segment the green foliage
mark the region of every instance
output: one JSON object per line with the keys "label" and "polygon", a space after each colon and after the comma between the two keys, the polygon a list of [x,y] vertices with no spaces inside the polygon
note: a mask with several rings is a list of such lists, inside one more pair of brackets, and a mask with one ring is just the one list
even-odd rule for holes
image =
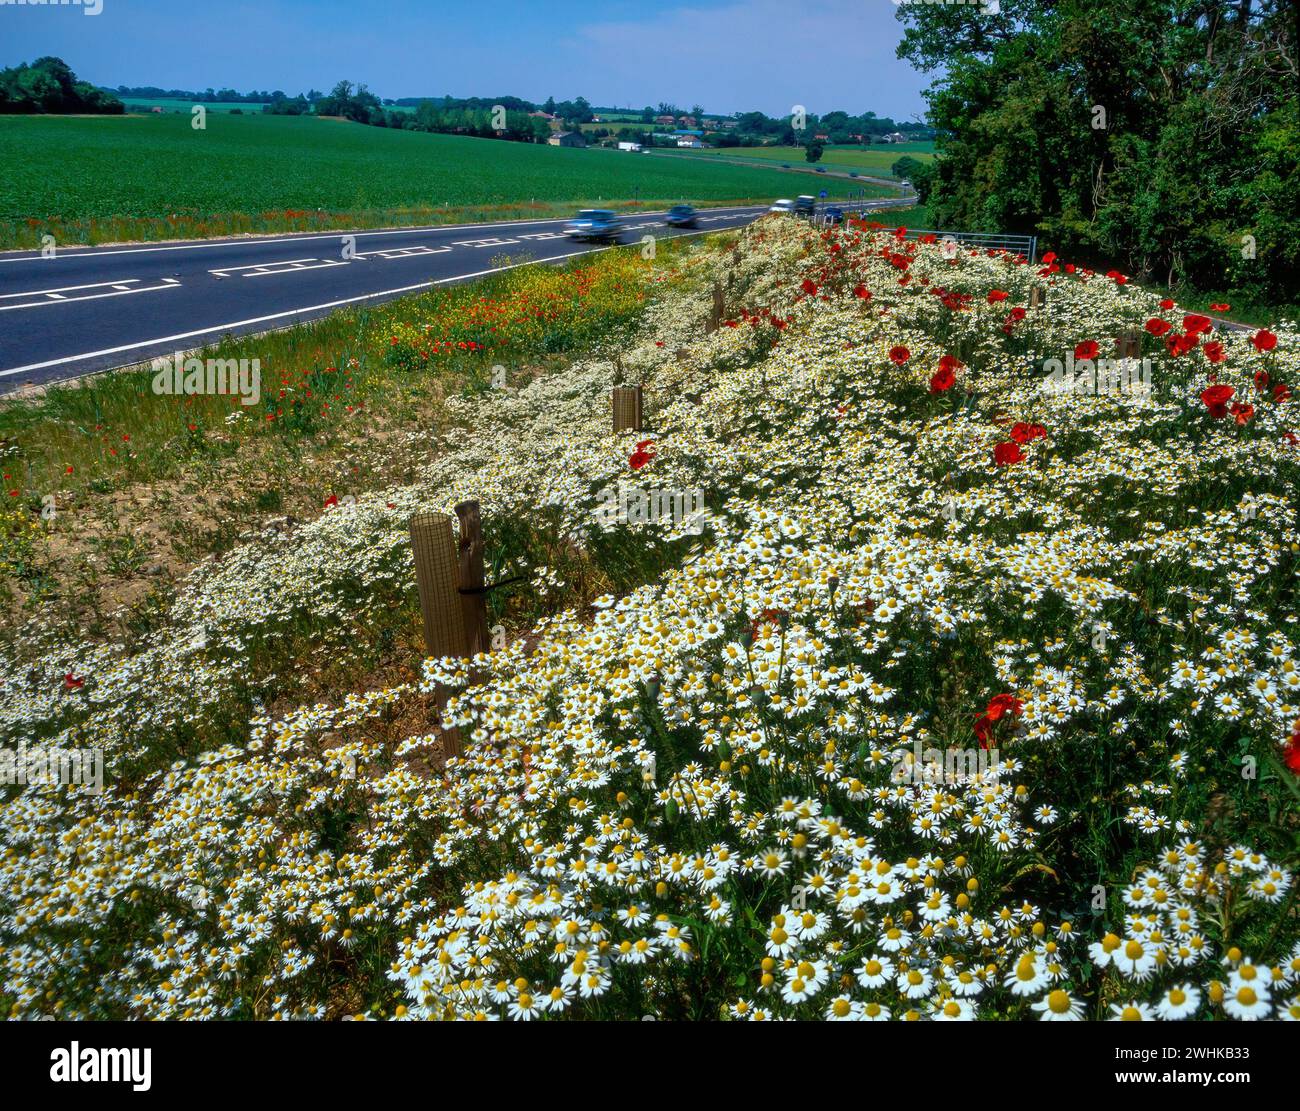
{"label": "green foliage", "polygon": [[58,57],[46,56],[38,59],[30,65],[23,63],[15,67],[0,69],[0,114],[122,114],[124,105],[114,96],[76,78],[70,67]]}
{"label": "green foliage", "polygon": [[997,15],[965,7],[905,5],[897,16],[907,26],[898,54],[925,71],[942,68],[945,74],[927,91],[931,123],[946,135],[926,199],[940,227],[1038,233],[1060,251],[1169,286],[1237,289],[1249,300],[1278,302],[1293,299],[1300,282],[1300,179],[1295,170],[1300,137],[1295,90],[1296,50],[1285,5],[1275,0],[1230,9],[1182,0],[1066,2],[1048,7],[1020,0],[1004,0]]}

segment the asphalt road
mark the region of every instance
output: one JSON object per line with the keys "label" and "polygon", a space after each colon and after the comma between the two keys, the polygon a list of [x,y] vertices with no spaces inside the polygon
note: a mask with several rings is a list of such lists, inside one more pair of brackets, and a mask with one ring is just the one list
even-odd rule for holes
{"label": "asphalt road", "polygon": [[[558,260],[605,247],[571,240],[563,234],[564,219],[504,223],[128,245],[97,248],[61,248],[49,259],[36,252],[0,253],[0,394],[203,347],[225,336],[263,332],[318,318],[345,306],[379,302],[444,284],[467,280],[493,271],[492,257],[528,255],[537,261]],[[766,206],[701,209],[697,233],[745,225],[766,211]],[[681,234],[662,223],[662,213],[645,213],[626,219],[624,241],[631,250],[646,235]],[[892,199],[865,202],[865,208],[888,208],[909,202]]]}

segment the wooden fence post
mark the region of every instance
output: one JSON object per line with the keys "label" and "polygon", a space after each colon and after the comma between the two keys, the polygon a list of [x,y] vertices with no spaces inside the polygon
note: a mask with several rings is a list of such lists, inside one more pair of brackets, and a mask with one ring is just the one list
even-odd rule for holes
{"label": "wooden fence post", "polygon": [[722,286],[720,282],[715,281],[712,290],[712,307],[709,320],[706,326],[706,332],[716,332],[721,326],[725,313],[725,300]]}
{"label": "wooden fence post", "polygon": [[1123,332],[1117,337],[1116,342],[1118,357],[1123,358],[1139,358],[1141,354],[1141,332],[1134,330],[1128,330]]}
{"label": "wooden fence post", "polygon": [[1029,299],[1029,309],[1035,309],[1044,308],[1046,303],[1046,291],[1040,287],[1031,287]]}
{"label": "wooden fence post", "polygon": [[[464,656],[466,641],[463,611],[457,591],[458,570],[450,516],[443,514],[425,513],[412,516],[410,529],[427,653],[431,656]],[[460,747],[458,731],[441,725],[445,755],[459,755]],[[440,711],[445,707],[446,693],[439,689],[435,697]]]}
{"label": "wooden fence post", "polygon": [[479,653],[485,653],[490,649],[486,610],[486,595],[484,591],[484,544],[482,535],[480,506],[477,501],[471,500],[457,504],[455,509],[460,525],[460,535],[458,547],[458,580],[465,638],[464,654],[471,658]]}
{"label": "wooden fence post", "polygon": [[618,433],[627,430],[642,431],[643,406],[642,386],[614,388],[612,396],[613,432]]}

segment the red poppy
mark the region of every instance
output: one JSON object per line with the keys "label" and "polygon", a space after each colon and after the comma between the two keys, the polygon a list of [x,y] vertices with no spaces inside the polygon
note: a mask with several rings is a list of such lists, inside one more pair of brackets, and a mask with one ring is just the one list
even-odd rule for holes
{"label": "red poppy", "polygon": [[645,466],[654,458],[655,453],[652,440],[645,440],[637,444],[635,450],[629,457],[629,464],[633,470],[638,470]]}
{"label": "red poppy", "polygon": [[1093,360],[1097,358],[1100,349],[1098,341],[1092,340],[1087,340],[1076,345],[1074,352],[1075,358],[1081,360]]}
{"label": "red poppy", "polygon": [[1175,302],[1171,299],[1166,298],[1160,301],[1160,308],[1166,311],[1174,308]]}
{"label": "red poppy", "polygon": [[1284,751],[1283,760],[1286,767],[1295,774],[1300,775],[1300,734],[1291,737]]}
{"label": "red poppy", "polygon": [[1004,291],[993,289],[987,295],[988,304],[992,304],[1004,301],[1008,298],[1009,294]]}
{"label": "red poppy", "polygon": [[805,278],[801,284],[802,291],[809,296],[815,296],[818,291],[818,286],[810,279]]}
{"label": "red poppy", "polygon": [[1018,422],[1013,427],[1010,433],[1011,438],[1018,444],[1024,444],[1046,436],[1046,429],[1042,426],[1035,424],[1023,422]]}
{"label": "red poppy", "polygon": [[1111,270],[1107,272],[1106,277],[1114,281],[1121,286],[1127,283],[1127,277],[1116,270]]}
{"label": "red poppy", "polygon": [[1238,402],[1234,402],[1231,408],[1231,412],[1234,417],[1235,421],[1238,425],[1245,425],[1254,416],[1254,406]]}
{"label": "red poppy", "polygon": [[1266,329],[1262,329],[1252,337],[1251,342],[1258,352],[1265,352],[1273,350],[1276,346],[1278,337]]}
{"label": "red poppy", "polygon": [[940,359],[939,366],[941,370],[955,370],[963,368],[965,364],[951,354],[945,354]]}
{"label": "red poppy", "polygon": [[1211,311],[1218,312],[1223,312],[1230,311],[1232,305],[1224,303],[1212,303],[1209,307]]}
{"label": "red poppy", "polygon": [[893,346],[888,354],[891,361],[900,366],[907,362],[910,358],[910,351],[907,347],[900,345]]}
{"label": "red poppy", "polygon": [[1049,266],[1056,260],[1057,256],[1055,252],[1049,251],[1042,256],[1042,263]]}
{"label": "red poppy", "polygon": [[995,463],[999,466],[1005,466],[1022,461],[1025,457],[1019,444],[1013,441],[1005,441],[997,444],[994,449],[994,455]]}
{"label": "red poppy", "polygon": [[1145,325],[1145,330],[1154,336],[1163,336],[1171,330],[1172,325],[1160,318],[1150,318]]}
{"label": "red poppy", "polygon": [[985,713],[977,717],[974,724],[974,729],[982,748],[987,748],[987,742],[993,726],[1007,715],[1018,716],[1023,712],[1024,701],[1006,693],[995,696],[988,704]]}
{"label": "red poppy", "polygon": [[942,367],[930,378],[929,387],[931,393],[938,393],[946,391],[955,385],[955,375],[952,369]]}
{"label": "red poppy", "polygon": [[1270,380],[1267,371],[1262,370],[1255,372],[1254,379],[1254,384],[1257,392],[1263,393],[1268,390]]}
{"label": "red poppy", "polygon": [[1289,387],[1286,383],[1279,383],[1273,387],[1273,400],[1277,403],[1282,403],[1288,400],[1291,395]]}
{"label": "red poppy", "polygon": [[80,689],[84,686],[85,678],[77,678],[71,671],[65,674],[64,685],[65,689],[70,691]]}
{"label": "red poppy", "polygon": [[332,495],[324,501],[324,507],[337,506],[339,501],[337,495]]}
{"label": "red poppy", "polygon": [[1207,333],[1213,331],[1213,324],[1209,317],[1198,314],[1189,314],[1184,316],[1183,325],[1185,331],[1191,334]]}
{"label": "red poppy", "polygon": [[1223,345],[1219,342],[1215,341],[1211,341],[1203,345],[1202,350],[1208,359],[1213,363],[1218,363],[1223,361],[1225,357]]}
{"label": "red poppy", "polygon": [[858,284],[853,290],[854,296],[861,299],[871,299],[871,292],[862,284]]}
{"label": "red poppy", "polygon": [[1026,311],[1023,307],[1017,306],[1010,311],[1008,318],[1011,321],[1018,322],[1023,320],[1026,315]]}
{"label": "red poppy", "polygon": [[1210,416],[1215,419],[1221,419],[1227,415],[1227,403],[1235,395],[1235,388],[1222,384],[1216,384],[1209,387],[1203,391],[1200,396],[1203,402],[1207,407]]}

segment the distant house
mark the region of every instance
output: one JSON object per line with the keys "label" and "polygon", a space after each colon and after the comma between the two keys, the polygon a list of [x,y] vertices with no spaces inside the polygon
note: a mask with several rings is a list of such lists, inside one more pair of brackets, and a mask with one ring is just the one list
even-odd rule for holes
{"label": "distant house", "polygon": [[882,136],[882,141],[892,143],[901,143],[909,141],[909,137],[905,133],[895,132]]}
{"label": "distant house", "polygon": [[617,149],[621,151],[638,152],[642,150],[641,144],[633,141],[622,141],[617,143]]}
{"label": "distant house", "polygon": [[575,148],[587,146],[586,141],[580,133],[569,131],[567,132],[558,132],[550,136],[547,141],[549,145]]}
{"label": "distant house", "polygon": [[691,137],[683,137],[677,139],[676,144],[678,148],[700,149],[704,146],[699,138]]}
{"label": "distant house", "polygon": [[539,118],[548,120],[554,120],[556,117],[542,110],[538,110],[527,113],[531,118]]}
{"label": "distant house", "polygon": [[676,123],[676,117],[669,115],[660,115],[655,117],[655,123],[665,125],[671,125]]}
{"label": "distant house", "polygon": [[682,127],[682,128],[693,129],[697,127],[698,122],[694,116],[683,116],[678,119]]}
{"label": "distant house", "polygon": [[735,129],[738,125],[738,121],[731,119],[722,119],[716,123],[721,129],[728,130]]}
{"label": "distant house", "polygon": [[814,137],[815,140],[828,141],[830,136],[827,134],[815,134]]}
{"label": "distant house", "polygon": [[150,110],[151,113],[156,113],[160,114],[164,113],[164,108],[160,106],[153,106]]}

